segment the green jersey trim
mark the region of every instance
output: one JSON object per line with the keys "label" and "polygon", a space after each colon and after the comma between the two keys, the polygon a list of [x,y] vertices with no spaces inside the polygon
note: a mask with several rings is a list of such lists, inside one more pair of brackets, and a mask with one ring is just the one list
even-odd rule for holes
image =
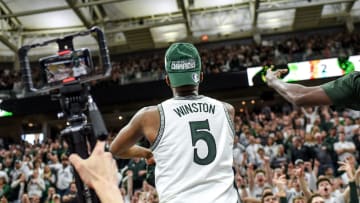
{"label": "green jersey trim", "polygon": [[163,108],[161,104],[159,104],[157,105],[160,115],[160,126],[157,137],[156,138],[153,144],[150,149],[153,151],[155,150],[155,149],[158,145],[159,144],[164,132],[165,124],[165,116]]}
{"label": "green jersey trim", "polygon": [[223,106],[226,116],[227,119],[230,127],[234,137],[235,134],[235,130],[234,123],[231,119],[230,115],[227,108],[226,107],[224,103]]}
{"label": "green jersey trim", "polygon": [[204,96],[202,95],[190,95],[186,96],[176,96],[172,99],[179,100],[195,100],[204,98]]}

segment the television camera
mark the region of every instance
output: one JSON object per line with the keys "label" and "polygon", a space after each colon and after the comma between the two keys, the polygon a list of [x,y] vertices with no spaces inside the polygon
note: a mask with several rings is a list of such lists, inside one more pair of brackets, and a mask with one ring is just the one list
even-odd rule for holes
{"label": "television camera", "polygon": [[[90,88],[89,82],[95,80],[106,78],[111,74],[111,67],[109,54],[104,34],[102,30],[96,26],[91,29],[40,43],[29,45],[25,45],[18,50],[18,54],[23,81],[27,95],[33,96],[48,93],[57,100],[59,100],[62,111],[60,115],[66,118],[68,126],[61,131],[61,137],[69,144],[69,153],[76,153],[83,158],[87,158],[94,147],[97,140],[106,140],[108,133],[105,124],[95,102],[89,92]],[[54,55],[39,59],[40,67],[41,88],[34,88],[28,54],[31,49],[46,46],[54,43],[58,44],[58,52]],[[102,71],[98,72],[94,67],[89,49],[84,48],[78,49],[74,49],[73,40],[76,37],[81,37],[93,34],[97,41],[99,52],[99,56],[102,66]],[[77,202],[90,202],[95,203],[100,202],[95,192],[87,187],[81,180],[79,175],[75,170],[75,180],[78,191]],[[90,119],[88,123],[88,115]],[[87,148],[90,144],[90,149]]]}

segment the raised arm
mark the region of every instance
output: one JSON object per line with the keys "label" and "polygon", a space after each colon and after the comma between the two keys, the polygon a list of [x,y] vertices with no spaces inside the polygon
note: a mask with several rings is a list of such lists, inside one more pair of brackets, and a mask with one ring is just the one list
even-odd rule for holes
{"label": "raised arm", "polygon": [[274,179],[272,181],[274,185],[274,187],[275,185],[278,191],[277,196],[281,198],[285,198],[285,201],[283,201],[281,202],[286,202],[286,187],[287,184],[286,175],[282,175],[278,177],[274,177]]}
{"label": "raised arm", "polygon": [[273,185],[273,175],[270,165],[270,158],[268,157],[264,157],[264,167],[268,183],[271,185]]}
{"label": "raised arm", "polygon": [[255,183],[254,180],[255,176],[253,166],[253,164],[249,164],[247,170],[248,183],[249,187],[250,193],[253,191]]}
{"label": "raised arm", "polygon": [[306,199],[309,199],[311,197],[312,193],[310,191],[304,178],[304,171],[300,168],[298,169],[296,169],[296,173],[295,174],[299,179],[300,187],[303,192]]}
{"label": "raised arm", "polygon": [[273,71],[269,69],[266,75],[267,84],[271,87],[275,89],[278,93],[288,101],[298,106],[306,106],[327,105],[331,105],[332,103],[330,99],[325,92],[320,86],[307,87],[299,84],[295,84],[287,83],[279,79],[280,75],[286,72],[286,70],[281,70]]}
{"label": "raised arm", "polygon": [[345,190],[343,193],[344,198],[345,202],[354,203],[358,203],[359,201],[357,193],[356,183],[355,178],[354,171],[355,171],[351,164],[350,165],[349,161],[345,160],[344,162],[338,162],[338,163],[340,166],[338,170],[341,171],[345,171],[348,177],[349,181],[349,185]]}
{"label": "raised arm", "polygon": [[314,173],[311,162],[305,162],[304,164],[306,169],[307,169],[310,174],[309,181],[309,188],[314,191],[316,190],[316,185],[317,179]]}
{"label": "raised arm", "polygon": [[359,166],[355,173],[355,181],[358,186],[360,183],[360,166]]}

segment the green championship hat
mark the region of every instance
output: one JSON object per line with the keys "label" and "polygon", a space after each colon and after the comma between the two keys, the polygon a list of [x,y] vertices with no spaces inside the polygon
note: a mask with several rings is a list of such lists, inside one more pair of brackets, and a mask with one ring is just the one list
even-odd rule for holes
{"label": "green championship hat", "polygon": [[194,45],[187,43],[173,43],[167,50],[165,56],[165,68],[170,80],[171,87],[178,87],[186,85],[198,85],[200,81],[201,64],[201,60],[198,52]]}

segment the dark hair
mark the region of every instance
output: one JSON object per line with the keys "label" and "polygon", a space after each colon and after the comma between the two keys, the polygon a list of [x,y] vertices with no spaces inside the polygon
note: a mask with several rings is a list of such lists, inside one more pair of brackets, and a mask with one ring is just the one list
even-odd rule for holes
{"label": "dark hair", "polygon": [[[267,193],[271,192],[272,191],[272,187],[270,186],[264,186],[262,194],[262,196],[266,194]],[[266,191],[269,190],[271,191]]]}
{"label": "dark hair", "polygon": [[317,180],[316,185],[317,189],[318,188],[320,183],[326,181],[331,185],[332,184],[330,180],[331,179],[329,179],[326,177],[321,177]]}
{"label": "dark hair", "polygon": [[312,203],[312,200],[317,197],[322,197],[320,194],[316,193],[314,194],[308,199],[307,203]]}
{"label": "dark hair", "polygon": [[264,192],[266,193],[262,194],[261,201],[261,203],[264,203],[264,199],[268,196],[272,196],[275,195],[271,192]]}

